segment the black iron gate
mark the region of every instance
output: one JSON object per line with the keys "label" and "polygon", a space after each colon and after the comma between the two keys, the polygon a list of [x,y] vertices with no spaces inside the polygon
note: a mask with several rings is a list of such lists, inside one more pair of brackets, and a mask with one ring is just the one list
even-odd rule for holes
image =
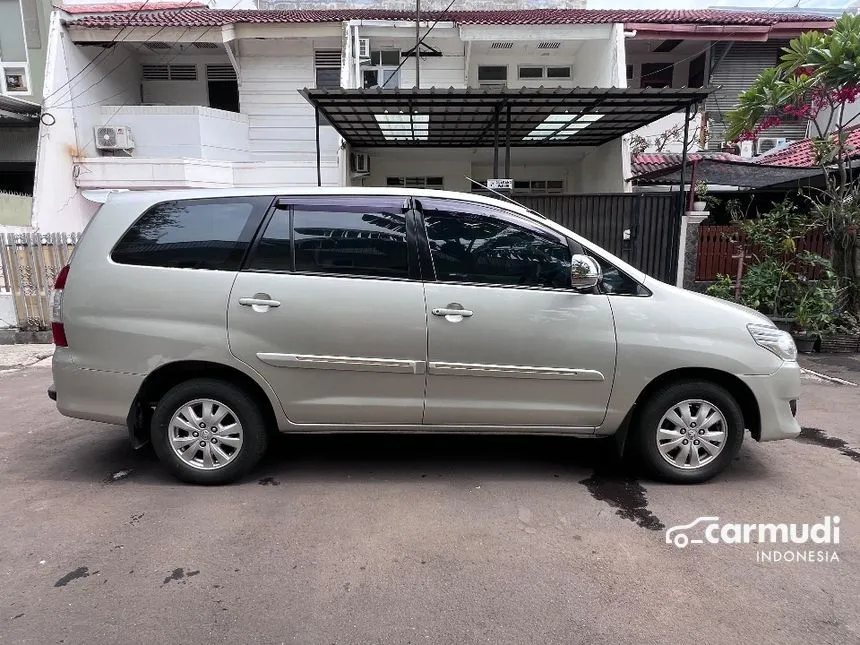
{"label": "black iron gate", "polygon": [[677,193],[624,193],[596,195],[562,195],[517,197],[517,201],[566,227],[655,278],[674,285],[676,278],[680,222]]}

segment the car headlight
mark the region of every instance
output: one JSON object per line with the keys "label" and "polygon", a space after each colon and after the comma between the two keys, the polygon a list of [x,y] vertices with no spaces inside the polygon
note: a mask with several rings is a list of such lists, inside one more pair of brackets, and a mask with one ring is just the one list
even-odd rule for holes
{"label": "car headlight", "polygon": [[790,361],[796,360],[797,356],[797,349],[794,341],[791,335],[787,332],[768,325],[760,324],[748,324],[747,327],[754,341],[760,346],[772,352],[781,358]]}

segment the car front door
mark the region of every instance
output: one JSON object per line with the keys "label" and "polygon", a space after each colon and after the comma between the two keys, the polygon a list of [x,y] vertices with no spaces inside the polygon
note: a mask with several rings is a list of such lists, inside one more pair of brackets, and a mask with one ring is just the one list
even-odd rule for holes
{"label": "car front door", "polygon": [[338,196],[322,197],[280,198],[234,284],[228,306],[229,345],[234,355],[263,375],[278,394],[286,414],[294,424],[353,425],[408,425],[421,423],[425,382],[426,330],[423,287],[418,275],[416,243],[407,237],[408,201],[401,197]]}
{"label": "car front door", "polygon": [[425,283],[428,330],[428,375],[424,422],[431,425],[528,427],[543,426],[589,428],[598,426],[604,418],[613,381],[616,358],[616,342],[613,317],[606,294],[577,292],[570,287],[571,243],[551,229],[504,210],[467,201],[422,198],[416,202],[423,216],[422,263],[430,277]]}

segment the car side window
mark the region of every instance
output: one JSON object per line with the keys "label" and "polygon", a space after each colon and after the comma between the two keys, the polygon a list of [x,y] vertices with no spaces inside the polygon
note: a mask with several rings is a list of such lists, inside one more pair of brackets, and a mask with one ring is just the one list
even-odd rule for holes
{"label": "car side window", "polygon": [[126,232],[112,251],[111,257],[115,263],[160,267],[236,271],[259,223],[271,202],[272,197],[250,197],[180,200],[159,203],[149,208]]}
{"label": "car side window", "polygon": [[277,210],[273,215],[248,261],[248,269],[263,271],[289,271],[373,277],[408,278],[408,260],[404,198],[302,198]]}
{"label": "car side window", "polygon": [[601,267],[602,275],[602,280],[600,286],[600,291],[605,294],[610,295],[622,295],[635,296],[644,295],[646,292],[642,286],[635,280],[601,257],[591,254]]}
{"label": "car side window", "polygon": [[437,280],[445,282],[463,282],[496,285],[553,288],[570,288],[571,252],[566,240],[549,232],[515,223],[493,209],[474,204],[425,199],[421,201],[429,246]]}

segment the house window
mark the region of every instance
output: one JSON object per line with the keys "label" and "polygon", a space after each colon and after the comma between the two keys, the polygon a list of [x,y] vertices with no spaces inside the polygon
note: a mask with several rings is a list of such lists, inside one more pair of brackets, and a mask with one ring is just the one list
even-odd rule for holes
{"label": "house window", "polygon": [[400,88],[400,72],[398,68],[400,64],[401,54],[399,50],[372,50],[369,62],[361,64],[362,74],[362,84],[365,89],[379,87],[386,89]]}
{"label": "house window", "polygon": [[[341,52],[337,49],[329,50],[315,50],[314,55],[315,83],[315,88],[323,88],[336,89],[341,87]],[[320,126],[331,125],[329,121],[320,114]]]}
{"label": "house window", "polygon": [[[514,180],[513,185],[512,195],[533,195],[562,194],[564,191],[564,180]],[[492,194],[486,187],[486,181],[480,186],[472,186],[472,192],[474,193],[491,195]]]}
{"label": "house window", "polygon": [[570,79],[572,75],[570,66],[549,66],[521,65],[518,74],[520,80],[547,79]]}
{"label": "house window", "polygon": [[655,88],[668,88],[672,87],[674,70],[674,65],[671,63],[642,63],[641,70],[640,87],[644,88],[648,87]]}
{"label": "house window", "polygon": [[442,190],[444,187],[443,177],[387,177],[387,186],[392,187],[437,189]]}
{"label": "house window", "polygon": [[478,84],[481,86],[500,86],[505,87],[507,83],[507,79],[508,75],[506,66],[478,66]]}
{"label": "house window", "polygon": [[10,64],[2,67],[2,84],[0,87],[4,92],[26,94],[30,93],[29,82],[26,65],[20,64]]}
{"label": "house window", "polygon": [[703,53],[691,61],[689,67],[688,87],[695,88],[704,87],[705,83],[705,63],[706,55]]}
{"label": "house window", "polygon": [[230,65],[208,64],[206,68],[206,76],[209,101],[209,107],[232,112],[240,113],[238,83],[234,68]]}

